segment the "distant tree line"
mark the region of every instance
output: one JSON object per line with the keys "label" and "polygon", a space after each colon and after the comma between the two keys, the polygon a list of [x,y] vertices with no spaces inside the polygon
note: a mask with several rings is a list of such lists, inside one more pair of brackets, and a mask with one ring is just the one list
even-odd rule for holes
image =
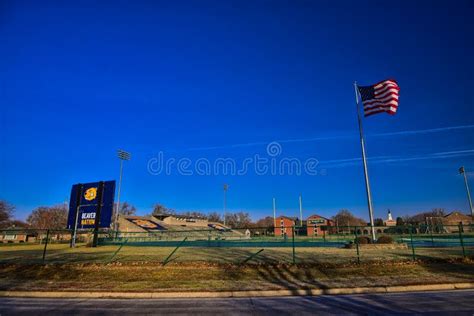
{"label": "distant tree line", "polygon": [[[46,229],[65,229],[67,224],[68,212],[68,208],[65,204],[61,204],[50,206],[40,206],[32,210],[26,219],[26,221],[22,221],[14,218],[15,207],[11,204],[4,200],[0,200],[0,229],[11,228],[23,228]],[[123,202],[120,206],[119,214],[126,215],[134,215],[136,212],[136,208],[127,202]],[[116,209],[116,205],[114,206],[114,213]]]}
{"label": "distant tree line", "polygon": [[[0,200],[0,229],[11,228],[62,229],[66,228],[68,212],[68,208],[65,204],[61,204],[50,206],[40,206],[31,211],[26,220],[22,221],[14,218],[15,206],[4,200]],[[251,215],[247,212],[242,211],[238,212],[228,212],[225,216],[225,225],[234,228],[266,228],[270,229],[274,227],[274,220],[272,216],[267,216],[252,222]],[[438,218],[446,215],[446,211],[441,208],[435,208],[430,211],[417,213],[413,215],[408,215],[396,218],[396,224],[400,226],[409,224],[410,225],[424,224],[430,218]],[[365,220],[356,216],[347,209],[343,209],[331,218],[337,226],[341,227],[348,226],[363,226],[370,225]],[[211,222],[224,223],[222,214],[215,212],[206,213],[199,211],[186,211],[178,213],[181,215],[206,219]],[[153,207],[150,215],[178,215],[175,210],[167,207],[162,204],[156,203]],[[136,215],[136,207],[127,202],[122,202],[120,206],[119,214],[124,215]],[[384,221],[380,218],[376,218],[373,223],[377,226],[384,226]],[[116,204],[113,211],[116,212]]]}

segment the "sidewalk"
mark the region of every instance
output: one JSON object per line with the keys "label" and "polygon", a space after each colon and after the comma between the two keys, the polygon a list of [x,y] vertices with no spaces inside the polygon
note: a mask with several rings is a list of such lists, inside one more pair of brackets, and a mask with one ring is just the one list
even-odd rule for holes
{"label": "sidewalk", "polygon": [[0,297],[24,297],[47,298],[111,298],[134,299],[184,298],[220,298],[243,297],[265,297],[288,296],[307,296],[328,295],[357,294],[411,292],[422,291],[457,290],[468,289],[474,289],[474,282],[467,282],[465,283],[439,284],[423,285],[399,286],[366,287],[346,288],[310,289],[301,289],[250,291],[243,291],[189,292],[185,291],[181,292],[98,292],[49,291],[0,291]]}

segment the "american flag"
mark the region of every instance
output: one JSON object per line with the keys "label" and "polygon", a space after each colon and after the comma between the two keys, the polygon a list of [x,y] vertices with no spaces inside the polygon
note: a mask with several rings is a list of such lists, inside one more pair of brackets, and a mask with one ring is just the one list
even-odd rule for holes
{"label": "american flag", "polygon": [[361,96],[362,101],[364,108],[364,114],[366,117],[377,113],[386,112],[392,115],[396,113],[398,106],[399,93],[400,89],[396,81],[392,79],[388,79],[371,86],[362,86],[358,87],[359,92]]}

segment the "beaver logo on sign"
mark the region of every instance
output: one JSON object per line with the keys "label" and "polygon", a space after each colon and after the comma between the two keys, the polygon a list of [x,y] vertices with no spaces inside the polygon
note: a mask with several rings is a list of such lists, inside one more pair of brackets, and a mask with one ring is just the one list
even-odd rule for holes
{"label": "beaver logo on sign", "polygon": [[96,187],[92,187],[92,188],[87,189],[84,194],[84,198],[89,201],[91,201],[95,199],[97,195],[97,189]]}

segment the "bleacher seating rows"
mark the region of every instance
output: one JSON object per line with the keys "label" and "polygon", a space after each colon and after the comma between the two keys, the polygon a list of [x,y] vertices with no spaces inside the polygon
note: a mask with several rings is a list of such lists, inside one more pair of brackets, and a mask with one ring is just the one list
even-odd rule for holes
{"label": "bleacher seating rows", "polygon": [[142,232],[121,232],[118,237],[123,238],[127,238],[131,241],[144,241],[171,240],[181,240],[187,237],[187,240],[206,240],[225,239],[227,240],[242,239],[246,238],[245,234],[235,230],[230,229],[226,230],[209,227],[203,227],[181,226],[161,224],[166,230],[151,232],[146,233]]}

